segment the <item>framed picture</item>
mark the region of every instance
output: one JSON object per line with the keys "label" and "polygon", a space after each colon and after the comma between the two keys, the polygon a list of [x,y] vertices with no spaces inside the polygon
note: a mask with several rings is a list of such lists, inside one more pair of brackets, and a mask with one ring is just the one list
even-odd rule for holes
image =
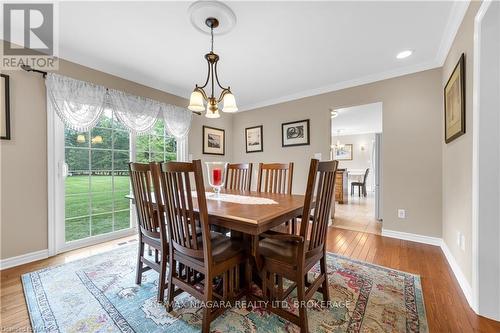
{"label": "framed picture", "polygon": [[5,140],[11,140],[10,115],[10,95],[9,76],[4,74],[0,74],[1,75],[0,82],[0,93],[2,98],[0,99],[1,103],[0,108],[0,139]]}
{"label": "framed picture", "polygon": [[285,123],[282,124],[282,147],[298,146],[310,144],[310,132],[309,119],[303,120]]}
{"label": "framed picture", "polygon": [[334,147],[334,154],[333,159],[336,160],[352,160],[353,158],[353,145],[351,144],[346,144],[339,147],[337,146]]}
{"label": "framed picture", "polygon": [[225,155],[225,130],[223,129],[214,128],[206,126],[203,126],[203,154],[218,155]]}
{"label": "framed picture", "polygon": [[250,127],[245,129],[245,137],[246,149],[246,153],[261,152],[263,152],[263,127],[261,124],[260,126]]}
{"label": "framed picture", "polygon": [[444,89],[444,102],[445,106],[444,110],[445,124],[445,141],[447,144],[465,133],[466,129],[465,124],[465,55],[462,54],[458,63],[455,67]]}

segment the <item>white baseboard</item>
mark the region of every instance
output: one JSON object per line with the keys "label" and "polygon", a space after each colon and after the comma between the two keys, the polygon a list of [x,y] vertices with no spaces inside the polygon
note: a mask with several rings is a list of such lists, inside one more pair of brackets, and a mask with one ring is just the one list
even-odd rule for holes
{"label": "white baseboard", "polygon": [[472,294],[472,289],[470,284],[467,280],[454,256],[452,254],[443,239],[441,243],[441,248],[461,288],[468,302],[470,307],[472,308],[474,312],[478,312],[474,304]]}
{"label": "white baseboard", "polygon": [[391,230],[386,229],[382,228],[382,236],[387,237],[410,241],[432,245],[439,246],[441,246],[442,241],[441,238],[434,237],[421,235],[417,234],[403,232]]}
{"label": "white baseboard", "polygon": [[2,270],[13,267],[28,263],[39,260],[43,259],[48,258],[48,249],[44,249],[46,250],[42,250],[29,253],[21,255],[0,260],[0,270]]}
{"label": "white baseboard", "polygon": [[469,305],[475,313],[479,313],[473,302],[472,293],[472,289],[470,284],[465,277],[458,263],[446,244],[442,238],[421,235],[397,231],[392,230],[382,229],[382,236],[394,238],[421,243],[438,246],[440,247],[448,263],[451,268],[454,275],[457,280],[462,291],[464,295],[467,300]]}

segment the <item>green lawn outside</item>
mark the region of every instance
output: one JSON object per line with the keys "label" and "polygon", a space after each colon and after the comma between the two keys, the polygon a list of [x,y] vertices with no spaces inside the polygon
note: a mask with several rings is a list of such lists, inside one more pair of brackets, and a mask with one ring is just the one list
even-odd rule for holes
{"label": "green lawn outside", "polygon": [[[79,175],[77,176],[68,176],[65,181],[65,215],[66,219],[65,226],[65,231],[66,241],[70,241],[123,229],[128,228],[130,224],[130,200],[124,197],[129,193],[129,176],[97,176]],[[112,192],[113,186],[113,177],[114,183],[115,193]],[[114,219],[114,230],[113,227],[113,217]],[[114,215],[113,212],[113,203],[114,205]]]}

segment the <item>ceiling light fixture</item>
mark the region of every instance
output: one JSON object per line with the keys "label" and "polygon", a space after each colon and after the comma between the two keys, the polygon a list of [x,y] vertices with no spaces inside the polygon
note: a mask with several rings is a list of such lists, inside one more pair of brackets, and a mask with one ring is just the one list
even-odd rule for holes
{"label": "ceiling light fixture", "polygon": [[331,119],[336,118],[338,115],[338,111],[331,109],[330,108],[331,118]]}
{"label": "ceiling light fixture", "polygon": [[412,55],[413,51],[411,50],[405,50],[403,51],[398,53],[396,57],[398,59],[404,59]]}
{"label": "ceiling light fixture", "polygon": [[[201,111],[205,110],[204,102],[207,103],[205,116],[208,118],[220,118],[218,103],[223,102],[222,112],[234,112],[238,111],[234,95],[232,93],[229,86],[226,88],[220,84],[217,71],[217,64],[220,59],[218,55],[213,52],[213,43],[214,28],[219,27],[219,20],[213,17],[210,17],[205,20],[205,24],[210,28],[211,40],[211,51],[205,55],[208,65],[208,73],[205,83],[201,86],[196,85],[191,95],[188,109],[195,111]],[[218,98],[214,97],[215,83],[222,90]],[[210,83],[210,97],[204,90]]]}

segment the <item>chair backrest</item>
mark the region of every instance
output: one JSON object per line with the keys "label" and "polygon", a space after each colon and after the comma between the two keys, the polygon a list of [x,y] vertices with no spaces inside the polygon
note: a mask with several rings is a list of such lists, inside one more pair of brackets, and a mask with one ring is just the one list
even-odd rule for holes
{"label": "chair backrest", "polygon": [[369,172],[369,168],[367,168],[365,172],[363,180],[363,184],[366,184],[366,182]]}
{"label": "chair backrest", "polygon": [[225,187],[226,189],[239,190],[245,190],[250,191],[251,187],[252,169],[252,163],[242,163],[238,164],[228,164],[227,169],[227,173]]}
{"label": "chair backrest", "polygon": [[[307,185],[303,212],[302,217],[311,216],[311,223],[301,223],[300,228],[300,235],[305,239],[309,236],[309,246],[303,250],[307,251],[322,250],[325,244],[331,206],[334,199],[335,174],[338,166],[338,161],[330,161],[320,162],[313,158],[311,161]],[[314,209],[314,213],[311,215],[311,209]],[[314,206],[311,202],[315,199]],[[303,221],[308,221],[304,217]],[[310,235],[308,229],[310,225]]]}
{"label": "chair backrest", "polygon": [[[191,163],[179,162],[152,163],[155,183],[155,194],[159,199],[158,209],[160,214],[165,216],[168,229],[168,239],[171,251],[177,251],[188,256],[200,259],[204,259],[205,263],[211,264],[211,257],[207,253],[211,253],[210,234],[208,222],[208,214],[201,162],[200,160],[196,160]],[[196,227],[200,224],[202,231],[202,245],[198,240]],[[195,203],[197,203],[199,213],[195,213]],[[196,198],[193,194],[192,191],[196,191]]]}
{"label": "chair backrest", "polygon": [[270,164],[260,163],[259,166],[258,176],[257,191],[259,192],[263,192],[288,194],[292,194],[293,171],[293,161],[288,164],[278,163],[268,163]]}
{"label": "chair backrest", "polygon": [[[160,238],[162,230],[165,231],[165,228],[163,224],[159,222],[159,217],[154,207],[154,193],[153,174],[149,164],[133,163],[129,163],[129,170],[132,187],[140,232],[149,237]],[[163,231],[164,239],[166,241],[166,235]]]}

